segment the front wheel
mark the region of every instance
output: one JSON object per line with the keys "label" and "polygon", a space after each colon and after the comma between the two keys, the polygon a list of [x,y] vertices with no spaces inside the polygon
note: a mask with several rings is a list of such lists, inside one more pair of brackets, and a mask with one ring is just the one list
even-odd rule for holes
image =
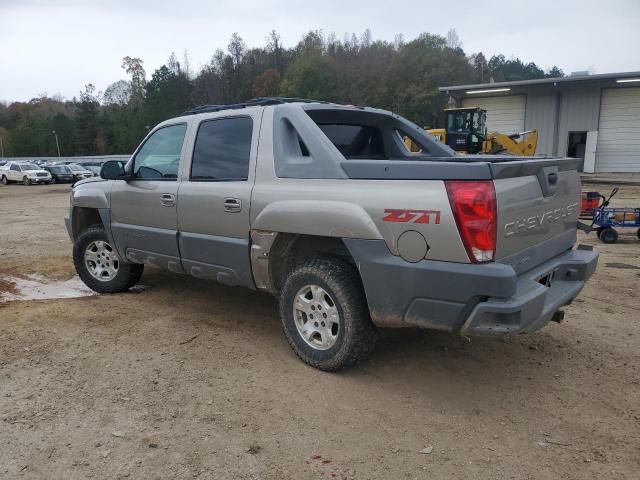
{"label": "front wheel", "polygon": [[376,328],[370,318],[363,287],[357,271],[350,265],[339,260],[327,259],[312,259],[301,264],[290,272],[280,293],[280,314],[285,335],[296,354],[306,363],[321,370],[334,371],[356,364],[366,359],[373,348],[377,338]]}
{"label": "front wheel", "polygon": [[109,241],[103,227],[97,225],[88,228],[80,234],[74,243],[73,256],[75,268],[82,281],[90,288],[99,293],[115,293],[125,291],[137,283],[143,272],[144,265],[140,264],[126,263],[120,260],[115,250]]}
{"label": "front wheel", "polygon": [[31,185],[31,181],[28,177],[24,176],[26,177],[23,177],[23,182],[21,183],[26,186]]}
{"label": "front wheel", "polygon": [[618,239],[618,234],[616,230],[612,228],[607,227],[602,230],[600,234],[600,238],[604,243],[611,244],[615,243]]}
{"label": "front wheel", "polygon": [[51,177],[53,178],[47,183],[51,184],[55,184],[56,182],[56,181],[55,177]]}

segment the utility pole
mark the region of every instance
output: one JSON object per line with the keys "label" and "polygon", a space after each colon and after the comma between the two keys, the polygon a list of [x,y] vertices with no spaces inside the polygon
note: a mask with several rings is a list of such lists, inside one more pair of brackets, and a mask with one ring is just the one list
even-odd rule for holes
{"label": "utility pole", "polygon": [[56,142],[57,152],[59,158],[61,157],[59,145],[58,139],[58,135],[57,135],[55,130],[52,130],[52,133],[55,137]]}

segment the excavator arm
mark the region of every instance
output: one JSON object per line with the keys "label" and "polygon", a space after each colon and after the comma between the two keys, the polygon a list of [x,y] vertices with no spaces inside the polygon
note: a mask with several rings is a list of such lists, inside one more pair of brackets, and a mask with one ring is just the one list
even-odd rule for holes
{"label": "excavator arm", "polygon": [[[528,131],[513,135],[509,135],[496,132],[487,133],[487,138],[484,143],[483,148],[483,153],[494,154],[507,152],[519,156],[534,156],[536,151],[538,134],[536,128]],[[517,138],[523,138],[519,142]]]}

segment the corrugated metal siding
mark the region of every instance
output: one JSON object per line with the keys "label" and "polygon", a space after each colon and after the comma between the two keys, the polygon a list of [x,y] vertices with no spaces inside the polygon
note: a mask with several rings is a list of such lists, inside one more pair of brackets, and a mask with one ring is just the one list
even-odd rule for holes
{"label": "corrugated metal siding", "polygon": [[536,154],[545,155],[554,155],[553,147],[556,130],[556,107],[557,93],[551,91],[547,92],[532,92],[527,95],[526,105],[525,130],[538,129],[538,142]]}
{"label": "corrugated metal siding", "polygon": [[556,154],[563,156],[567,154],[568,140],[568,134],[572,131],[589,131],[598,130],[598,124],[600,104],[600,88],[583,88],[561,92],[561,98],[558,131],[558,150]]}
{"label": "corrugated metal siding", "polygon": [[488,131],[493,131],[510,134],[523,132],[525,123],[525,95],[517,95],[513,96],[485,97],[474,98],[470,97],[463,99],[462,107],[479,107],[487,110],[487,116],[486,123]]}
{"label": "corrugated metal siding", "polygon": [[595,172],[640,172],[640,88],[620,88],[603,90],[602,98],[595,168]]}

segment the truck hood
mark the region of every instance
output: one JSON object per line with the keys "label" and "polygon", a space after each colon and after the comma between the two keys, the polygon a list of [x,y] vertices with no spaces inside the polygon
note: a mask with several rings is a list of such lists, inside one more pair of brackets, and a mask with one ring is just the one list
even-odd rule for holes
{"label": "truck hood", "polygon": [[74,184],[74,188],[80,185],[91,183],[99,182],[103,182],[107,180],[100,177],[92,177],[90,178],[84,179],[79,181]]}

